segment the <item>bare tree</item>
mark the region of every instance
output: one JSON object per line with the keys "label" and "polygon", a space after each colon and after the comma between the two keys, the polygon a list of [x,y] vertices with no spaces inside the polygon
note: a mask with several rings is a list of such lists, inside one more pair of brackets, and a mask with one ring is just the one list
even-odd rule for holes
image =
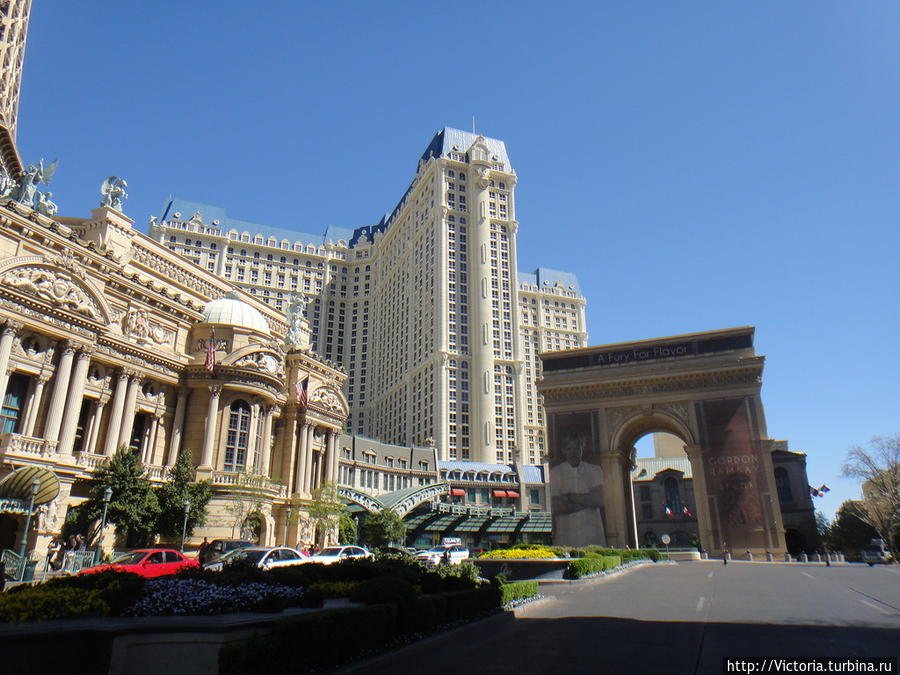
{"label": "bare tree", "polygon": [[900,529],[900,432],[892,437],[873,437],[868,448],[857,446],[851,447],[842,468],[843,475],[861,480],[863,497],[859,517],[872,526],[897,556],[897,536]]}

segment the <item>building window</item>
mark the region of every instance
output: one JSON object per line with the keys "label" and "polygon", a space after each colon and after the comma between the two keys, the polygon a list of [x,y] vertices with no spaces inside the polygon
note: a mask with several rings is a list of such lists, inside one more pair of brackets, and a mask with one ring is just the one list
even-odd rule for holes
{"label": "building window", "polygon": [[673,514],[677,515],[682,512],[681,500],[678,486],[678,482],[674,477],[670,477],[665,480],[666,505],[671,509]]}
{"label": "building window", "polygon": [[779,500],[782,504],[792,502],[793,500],[791,487],[787,470],[782,467],[779,467],[774,470],[775,481]]}
{"label": "building window", "polygon": [[246,465],[251,413],[249,404],[242,400],[236,400],[231,404],[230,409],[225,453],[224,470],[229,471],[242,470]]}
{"label": "building window", "polygon": [[30,378],[20,373],[14,373],[9,377],[7,389],[0,414],[0,433],[18,433],[21,427],[23,408],[26,399],[26,395],[30,382]]}

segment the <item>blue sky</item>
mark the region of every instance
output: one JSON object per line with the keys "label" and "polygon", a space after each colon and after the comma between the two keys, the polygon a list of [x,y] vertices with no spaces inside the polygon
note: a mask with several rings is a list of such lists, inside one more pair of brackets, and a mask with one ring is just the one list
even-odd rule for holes
{"label": "blue sky", "polygon": [[395,205],[414,173],[417,158],[436,130],[446,125],[470,130],[474,114],[479,133],[505,140],[518,177],[519,269],[554,267],[576,273],[588,300],[590,343],[599,344],[743,325],[757,326],[756,349],[767,357],[763,391],[769,434],[808,454],[809,481],[834,489],[816,504],[829,515],[859,488],[838,476],[848,446],[900,431],[898,347],[900,151],[900,4],[893,2],[606,2],[302,3],[272,0],[255,16],[244,2],[138,2],[35,2],[25,63],[18,141],[23,160],[61,158],[52,188],[62,216],[85,216],[99,203],[99,185],[110,173],[126,177],[131,188],[126,210],[143,230],[169,194],[223,206],[232,217],[311,232],[370,224]]}

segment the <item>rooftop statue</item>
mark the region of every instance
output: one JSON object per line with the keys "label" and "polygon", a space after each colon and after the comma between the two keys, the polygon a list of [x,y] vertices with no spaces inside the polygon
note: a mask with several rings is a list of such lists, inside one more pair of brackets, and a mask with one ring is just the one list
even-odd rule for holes
{"label": "rooftop statue", "polygon": [[45,168],[41,158],[36,166],[31,163],[27,169],[23,171],[17,184],[11,191],[9,197],[30,208],[35,208],[39,194],[36,186],[42,183],[49,185],[58,165],[58,160],[55,160]]}
{"label": "rooftop statue", "polygon": [[308,323],[304,316],[304,311],[308,301],[304,294],[293,294],[290,298],[286,314],[287,314],[288,331],[285,336],[285,345],[295,347],[305,347],[304,334],[308,332]]}
{"label": "rooftop statue", "polygon": [[53,216],[57,214],[58,210],[58,206],[50,199],[53,193],[49,191],[45,192],[37,192],[36,202],[34,206],[35,210],[47,216]]}
{"label": "rooftop statue", "polygon": [[125,190],[127,186],[127,182],[123,179],[116,176],[109,176],[102,184],[100,191],[103,196],[101,203],[101,207],[108,207],[123,213],[124,203],[128,196]]}

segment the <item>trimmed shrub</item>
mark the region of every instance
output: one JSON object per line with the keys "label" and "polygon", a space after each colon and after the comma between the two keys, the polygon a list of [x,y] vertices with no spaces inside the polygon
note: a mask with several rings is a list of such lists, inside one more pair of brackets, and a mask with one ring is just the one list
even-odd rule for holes
{"label": "trimmed shrub", "polygon": [[527,548],[499,549],[481,554],[478,559],[550,559],[558,557],[555,552],[547,548],[541,547],[535,548]]}
{"label": "trimmed shrub", "polygon": [[[107,607],[106,613],[98,616],[108,615],[119,616],[129,607],[142,597],[147,580],[133,573],[110,570],[97,573],[76,575],[51,579],[31,588],[38,589],[42,588],[55,589],[75,589],[87,591],[96,591]],[[89,616],[85,614],[79,616]]]}
{"label": "trimmed shrub", "polygon": [[319,582],[308,587],[310,591],[317,591],[321,593],[322,597],[327,598],[341,598],[350,597],[358,586],[359,582]]}
{"label": "trimmed shrub", "polygon": [[350,597],[351,600],[369,605],[386,603],[398,605],[404,605],[412,603],[416,598],[415,588],[408,581],[395,577],[378,577],[359,583]]}
{"label": "trimmed shrub", "polygon": [[622,558],[617,555],[612,556],[600,555],[592,555],[590,556],[577,559],[571,561],[568,566],[565,573],[565,577],[569,579],[577,579],[592,574],[615,568],[622,564]]}
{"label": "trimmed shrub", "polygon": [[15,594],[5,594],[0,597],[0,622],[7,623],[54,620],[59,619],[106,616],[110,614],[110,607],[101,597],[101,591],[76,588],[54,587],[40,585]]}
{"label": "trimmed shrub", "polygon": [[518,582],[499,584],[500,596],[500,602],[504,607],[514,601],[535,596],[538,592],[538,581],[520,581]]}

